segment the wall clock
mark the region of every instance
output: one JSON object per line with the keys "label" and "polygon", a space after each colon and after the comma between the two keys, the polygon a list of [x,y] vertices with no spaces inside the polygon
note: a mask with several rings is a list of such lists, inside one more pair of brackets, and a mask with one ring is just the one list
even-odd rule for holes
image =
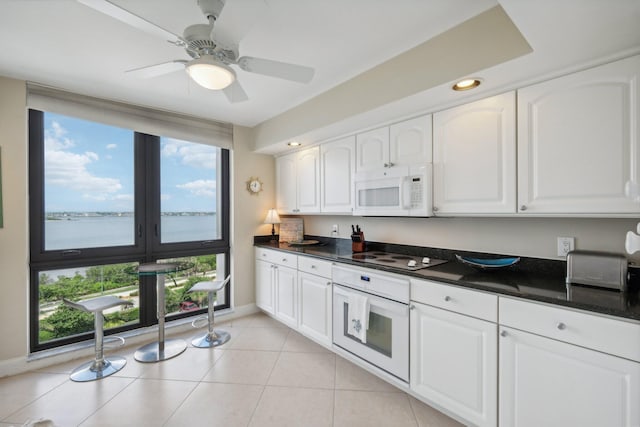
{"label": "wall clock", "polygon": [[263,183],[256,177],[250,177],[248,181],[246,181],[246,188],[249,193],[253,195],[258,195],[259,192],[263,190]]}

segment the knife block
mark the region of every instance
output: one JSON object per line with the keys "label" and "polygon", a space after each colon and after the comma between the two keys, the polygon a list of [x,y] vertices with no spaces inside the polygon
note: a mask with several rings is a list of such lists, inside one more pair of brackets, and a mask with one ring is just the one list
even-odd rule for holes
{"label": "knife block", "polygon": [[[365,250],[365,243],[364,236],[363,232],[362,232],[352,235],[352,252],[356,253],[357,252],[364,252]],[[356,239],[356,235],[357,237],[357,242]]]}

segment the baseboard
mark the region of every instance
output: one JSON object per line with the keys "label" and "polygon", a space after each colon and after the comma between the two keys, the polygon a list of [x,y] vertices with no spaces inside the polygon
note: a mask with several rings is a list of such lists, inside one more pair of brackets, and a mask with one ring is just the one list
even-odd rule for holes
{"label": "baseboard", "polygon": [[[94,347],[93,340],[83,342],[10,359],[0,361],[0,378],[19,374],[44,368],[61,363],[67,362],[81,357],[90,358],[94,355]],[[157,326],[142,328],[120,334],[126,341],[127,346],[136,345],[141,345],[157,337]],[[260,311],[255,304],[249,304],[220,311],[215,314],[216,321],[222,322],[254,314]],[[182,333],[191,329],[192,318],[166,323],[166,336]]]}

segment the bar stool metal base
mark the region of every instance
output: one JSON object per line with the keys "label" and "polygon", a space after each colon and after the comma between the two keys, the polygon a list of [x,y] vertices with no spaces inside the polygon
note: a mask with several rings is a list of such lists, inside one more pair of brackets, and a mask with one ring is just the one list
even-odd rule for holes
{"label": "bar stool metal base", "polygon": [[181,339],[168,339],[164,341],[164,350],[160,351],[159,346],[159,342],[154,342],[139,348],[134,354],[135,360],[145,363],[151,363],[166,360],[177,356],[186,350],[187,345],[185,341]]}
{"label": "bar stool metal base", "polygon": [[213,333],[208,333],[194,338],[191,343],[194,347],[203,348],[209,348],[218,346],[224,344],[230,340],[231,336],[228,332],[221,330],[214,330]]}
{"label": "bar stool metal base", "polygon": [[102,363],[98,363],[95,361],[88,362],[74,369],[70,375],[70,380],[77,382],[84,382],[97,380],[111,375],[121,370],[126,364],[126,360],[124,357],[114,356],[112,357],[103,359]]}

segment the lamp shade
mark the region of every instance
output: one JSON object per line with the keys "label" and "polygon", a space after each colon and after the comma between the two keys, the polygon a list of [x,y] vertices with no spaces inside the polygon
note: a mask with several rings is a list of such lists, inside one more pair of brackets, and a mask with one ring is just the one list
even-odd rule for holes
{"label": "lamp shade", "polygon": [[266,224],[279,224],[281,221],[276,209],[270,209],[268,212],[264,222]]}
{"label": "lamp shade", "polygon": [[220,90],[225,88],[232,84],[236,77],[235,72],[228,66],[216,60],[211,55],[205,55],[191,61],[186,66],[186,71],[193,80],[200,85],[208,89],[215,90]]}

